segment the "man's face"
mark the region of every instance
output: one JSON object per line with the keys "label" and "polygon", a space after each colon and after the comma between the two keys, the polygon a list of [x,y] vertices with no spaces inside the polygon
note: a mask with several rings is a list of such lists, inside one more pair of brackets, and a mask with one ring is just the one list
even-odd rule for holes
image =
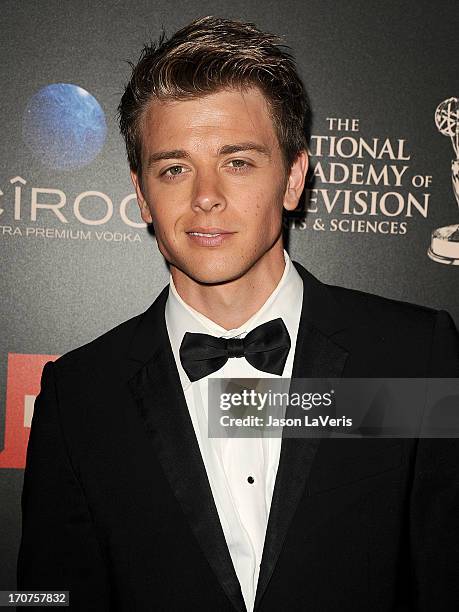
{"label": "man's face", "polygon": [[142,180],[132,173],[143,220],[153,224],[159,249],[167,261],[198,283],[218,283],[233,280],[243,275],[276,244],[282,244],[282,208],[295,209],[304,181],[306,154],[292,167],[290,178],[286,176],[282,155],[265,98],[256,87],[244,92],[234,89],[222,91],[187,101],[152,102],[146,110],[141,124],[142,152]]}

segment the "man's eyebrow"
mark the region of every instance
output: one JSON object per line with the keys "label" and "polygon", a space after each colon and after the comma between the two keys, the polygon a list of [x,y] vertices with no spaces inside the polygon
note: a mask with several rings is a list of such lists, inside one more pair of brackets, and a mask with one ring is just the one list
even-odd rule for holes
{"label": "man's eyebrow", "polygon": [[191,156],[184,150],[176,149],[177,150],[161,151],[150,154],[147,164],[147,169],[151,167],[155,163],[162,160],[171,159],[186,159]]}
{"label": "man's eyebrow", "polygon": [[260,144],[253,142],[243,142],[241,143],[231,144],[222,146],[219,151],[219,155],[224,155],[236,153],[246,151],[254,151],[271,158],[271,154],[269,148]]}
{"label": "man's eyebrow", "polygon": [[[270,158],[271,154],[269,148],[260,144],[253,142],[241,142],[243,143],[228,144],[221,147],[218,152],[218,155],[226,155],[246,151],[255,151]],[[190,155],[188,152],[182,149],[174,149],[176,150],[161,151],[150,154],[147,164],[147,170],[155,163],[162,160],[173,159],[189,159]]]}

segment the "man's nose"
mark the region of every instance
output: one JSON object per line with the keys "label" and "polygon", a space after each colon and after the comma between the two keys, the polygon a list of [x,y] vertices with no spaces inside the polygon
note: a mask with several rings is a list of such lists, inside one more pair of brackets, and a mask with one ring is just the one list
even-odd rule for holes
{"label": "man's nose", "polygon": [[217,172],[214,170],[208,170],[204,171],[198,171],[195,178],[192,200],[192,207],[208,211],[215,207],[222,208],[226,207],[226,203]]}

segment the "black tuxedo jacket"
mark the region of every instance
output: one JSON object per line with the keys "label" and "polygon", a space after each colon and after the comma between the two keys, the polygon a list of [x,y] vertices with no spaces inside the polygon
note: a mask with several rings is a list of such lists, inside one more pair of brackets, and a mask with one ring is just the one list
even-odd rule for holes
{"label": "black tuxedo jacket", "polygon": [[[245,611],[243,598],[224,537],[171,350],[164,318],[167,286],[146,312],[124,323],[94,341],[45,366],[31,426],[22,497],[22,537],[18,561],[18,590],[69,590],[71,611]],[[254,608],[258,612],[301,611],[309,612],[447,611],[459,610],[459,448],[458,439],[283,439]],[[452,319],[447,313],[320,283],[298,263],[294,263],[304,282],[304,297],[292,376],[297,377],[459,377],[459,339]]]}

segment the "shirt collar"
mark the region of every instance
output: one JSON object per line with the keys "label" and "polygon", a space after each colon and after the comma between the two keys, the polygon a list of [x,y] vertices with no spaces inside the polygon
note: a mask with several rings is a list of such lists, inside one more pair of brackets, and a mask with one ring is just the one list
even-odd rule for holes
{"label": "shirt collar", "polygon": [[285,267],[279,283],[260,309],[239,327],[227,330],[193,308],[185,302],[178,293],[170,273],[169,282],[169,293],[165,308],[165,319],[170,341],[183,389],[187,389],[191,383],[180,362],[179,350],[181,342],[185,333],[206,333],[214,336],[227,338],[243,336],[259,325],[281,316],[292,338],[298,323],[291,306],[303,298],[303,282],[285,249],[284,252]]}

